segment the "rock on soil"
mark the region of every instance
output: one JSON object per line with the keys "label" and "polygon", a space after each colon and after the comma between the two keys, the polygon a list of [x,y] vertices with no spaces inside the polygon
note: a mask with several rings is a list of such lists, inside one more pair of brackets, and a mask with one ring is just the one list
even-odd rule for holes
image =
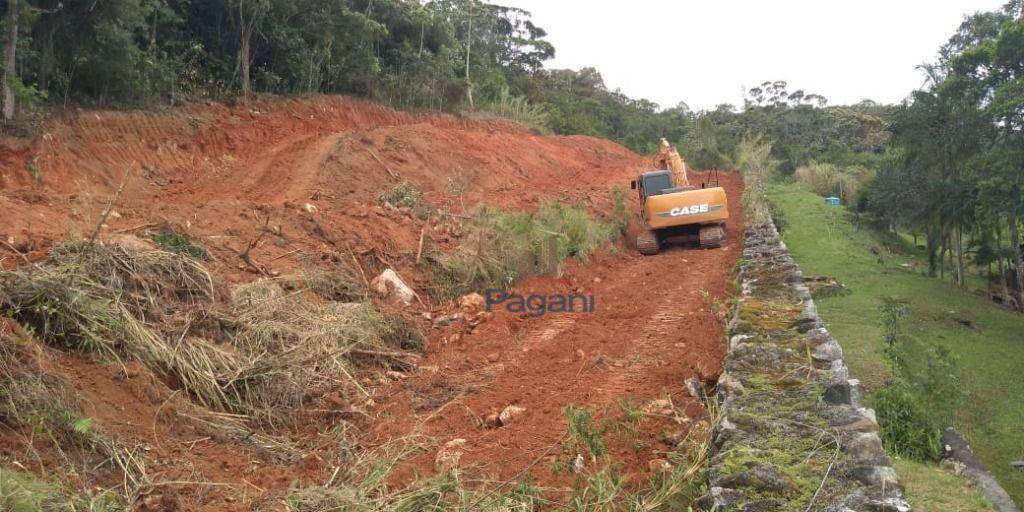
{"label": "rock on soil", "polygon": [[474,312],[483,310],[486,304],[483,296],[478,293],[473,293],[460,297],[458,304],[461,309]]}
{"label": "rock on soil", "polygon": [[439,449],[435,457],[435,468],[439,471],[446,471],[458,468],[460,458],[464,451],[463,448],[466,443],[466,439],[458,438],[447,442]]}
{"label": "rock on soil", "polygon": [[393,302],[406,306],[411,305],[415,298],[415,293],[398,275],[393,269],[387,269],[371,281],[371,288],[381,296]]}
{"label": "rock on soil", "polygon": [[454,313],[452,314],[440,316],[434,319],[432,324],[434,328],[442,328],[457,322],[463,321],[466,316],[461,313]]}
{"label": "rock on soil", "polygon": [[493,413],[487,416],[484,421],[485,426],[492,428],[499,428],[509,424],[515,420],[515,418],[519,416],[527,410],[525,408],[514,405],[508,405],[499,413]]}
{"label": "rock on soil", "polygon": [[508,405],[499,415],[499,419],[502,425],[506,425],[513,421],[516,417],[522,414],[527,409],[514,405]]}

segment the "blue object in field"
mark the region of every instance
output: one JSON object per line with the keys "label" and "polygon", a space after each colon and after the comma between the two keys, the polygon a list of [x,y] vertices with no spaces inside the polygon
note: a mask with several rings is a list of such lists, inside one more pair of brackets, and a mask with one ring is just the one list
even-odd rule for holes
{"label": "blue object in field", "polygon": [[825,199],[827,205],[832,206],[840,206],[841,202],[839,198],[835,197],[829,197]]}

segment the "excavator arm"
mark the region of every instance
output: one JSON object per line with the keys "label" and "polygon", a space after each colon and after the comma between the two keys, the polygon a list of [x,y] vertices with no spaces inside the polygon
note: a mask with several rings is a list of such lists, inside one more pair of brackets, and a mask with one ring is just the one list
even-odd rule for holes
{"label": "excavator arm", "polygon": [[665,138],[661,138],[659,142],[659,151],[655,158],[655,164],[658,170],[671,170],[675,180],[676,187],[691,187],[686,165],[679,153]]}

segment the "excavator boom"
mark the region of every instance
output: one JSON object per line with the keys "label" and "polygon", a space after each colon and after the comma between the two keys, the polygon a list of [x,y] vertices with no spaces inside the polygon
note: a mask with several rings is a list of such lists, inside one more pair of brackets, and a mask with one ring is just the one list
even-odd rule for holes
{"label": "excavator boom", "polygon": [[691,187],[686,165],[679,153],[665,138],[661,138],[659,142],[659,151],[656,157],[656,168],[663,170],[671,170],[674,176],[677,187]]}

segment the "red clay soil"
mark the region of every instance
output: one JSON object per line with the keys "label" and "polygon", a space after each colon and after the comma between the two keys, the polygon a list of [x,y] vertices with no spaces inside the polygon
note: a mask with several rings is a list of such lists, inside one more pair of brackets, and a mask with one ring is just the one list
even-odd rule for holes
{"label": "red clay soil", "polygon": [[[377,197],[404,180],[413,183],[433,206],[455,214],[481,203],[529,211],[548,199],[589,206],[598,217],[610,209],[610,189],[623,186],[649,161],[610,141],[586,137],[541,136],[503,121],[471,121],[448,116],[415,116],[349,98],[326,97],[301,101],[265,99],[246,106],[199,105],[156,112],[81,112],[48,122],[33,141],[0,138],[0,269],[44,258],[50,248],[69,237],[91,235],[105,206],[116,196],[114,212],[100,230],[100,238],[134,235],[143,238],[167,227],[185,233],[210,250],[209,268],[219,280],[236,283],[313,268],[328,270],[351,264],[353,254],[367,277],[392,266],[426,297],[427,278],[416,264],[421,238],[429,250],[450,251],[459,244],[458,225],[380,207]],[[721,303],[730,295],[731,270],[741,251],[740,178],[727,172],[721,176],[731,201],[727,246],[716,250],[674,248],[645,259],[623,244],[585,264],[570,263],[562,280],[532,279],[516,285],[524,293],[561,293],[579,289],[596,296],[596,313],[550,314],[536,319],[499,310],[470,332],[463,324],[428,330],[429,344],[419,369],[401,380],[372,382],[359,440],[367,449],[418,432],[441,443],[458,438],[467,440],[461,464],[502,480],[528,475],[547,489],[568,487],[572,478],[551,474],[551,455],[563,456],[558,444],[566,430],[564,406],[594,407],[612,414],[620,400],[629,399],[641,405],[668,397],[684,416],[700,418],[700,405],[683,390],[684,379],[694,376],[709,382],[719,374],[724,351]],[[302,431],[289,433],[309,454],[287,464],[243,442],[213,435],[192,419],[188,402],[140,367],[106,366],[74,354],[54,353],[51,363],[88,402],[86,412],[100,427],[128,443],[144,444],[151,478],[166,483],[155,489],[152,503],[171,495],[183,510],[248,510],[255,500],[275,500],[294,485],[324,484],[331,476],[329,430],[332,420],[314,415]],[[611,442],[611,450],[633,482],[650,474],[649,463],[668,449],[662,434],[690,428],[698,419],[664,417],[657,409],[642,426],[638,443]],[[11,447],[12,431],[0,422],[0,464],[17,462],[46,474]],[[435,472],[433,449],[401,466],[397,480]],[[513,423],[497,429],[482,426],[480,419],[509,405],[526,409]],[[412,313],[452,311],[451,304],[430,304],[413,307]],[[116,192],[127,169],[130,173],[121,194]],[[238,256],[252,244],[249,263]]]}
{"label": "red clay soil", "polygon": [[[70,235],[89,236],[128,169],[132,172],[104,233],[137,232],[145,228],[169,226],[205,241],[223,267],[214,270],[238,282],[251,279],[249,266],[239,274],[237,254],[262,231],[264,221],[281,234],[252,253],[253,259],[264,271],[285,273],[313,262],[330,260],[337,250],[373,251],[394,266],[402,252],[416,251],[423,221],[377,207],[378,195],[407,180],[425,193],[429,203],[454,212],[481,202],[512,208],[530,208],[547,199],[606,204],[609,188],[626,184],[627,176],[641,166],[639,157],[609,141],[585,137],[543,137],[504,121],[469,121],[447,116],[413,116],[370,103],[339,97],[325,97],[310,101],[263,100],[247,107],[195,106],[161,112],[84,112],[47,125],[33,142],[0,139],[0,236],[35,260],[44,256],[46,249]],[[466,192],[460,197],[451,193],[450,182],[462,184]],[[18,264],[17,258],[7,257],[2,265]]]}
{"label": "red clay soil", "polygon": [[[562,280],[535,278],[517,285],[517,294],[582,293],[596,297],[595,313],[550,314],[537,318],[496,307],[492,318],[471,331],[461,326],[449,328],[442,339],[432,345],[419,371],[377,398],[387,421],[377,422],[372,435],[377,443],[417,432],[443,443],[455,439],[466,439],[460,462],[502,482],[529,476],[543,488],[569,488],[574,477],[552,473],[553,462],[567,460],[560,444],[568,426],[563,411],[568,405],[592,409],[606,417],[622,416],[620,407],[624,400],[642,408],[657,400],[668,399],[686,418],[701,418],[702,405],[685,390],[684,381],[693,376],[708,384],[717,380],[725,353],[722,319],[731,290],[731,269],[742,251],[742,213],[738,200],[731,201],[727,245],[714,251],[672,246],[656,257],[643,257],[630,250],[601,256],[585,265],[573,265]],[[653,410],[641,427],[642,450],[632,445],[633,438],[612,444],[613,455],[627,479],[636,482],[650,475],[651,462],[663,458],[672,447],[664,441],[687,431],[692,422],[661,413],[662,407]],[[526,410],[502,428],[488,428],[482,420],[511,404]],[[434,473],[435,451],[430,450],[403,469],[422,475]],[[742,188],[737,174],[727,172],[721,178],[730,198],[739,198]]]}

